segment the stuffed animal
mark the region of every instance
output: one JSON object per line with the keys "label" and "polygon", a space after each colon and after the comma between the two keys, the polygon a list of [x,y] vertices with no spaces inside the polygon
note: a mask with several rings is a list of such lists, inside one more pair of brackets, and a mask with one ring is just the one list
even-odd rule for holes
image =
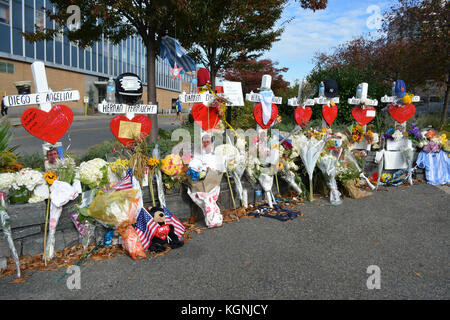
{"label": "stuffed animal", "polygon": [[175,228],[173,224],[166,224],[166,217],[163,209],[158,207],[153,207],[148,210],[151,215],[152,215],[155,222],[159,224],[154,233],[149,249],[152,252],[162,252],[166,250],[167,246],[169,246],[173,249],[178,248],[184,245],[184,241],[179,239],[179,238],[175,232]]}

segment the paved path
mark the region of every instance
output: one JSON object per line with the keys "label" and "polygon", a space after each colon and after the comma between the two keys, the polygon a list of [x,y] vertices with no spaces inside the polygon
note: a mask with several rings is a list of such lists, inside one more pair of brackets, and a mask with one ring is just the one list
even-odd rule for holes
{"label": "paved path", "polygon": [[[346,198],[342,206],[334,207],[328,206],[325,198],[299,207],[305,215],[290,222],[280,222],[271,218],[245,219],[195,235],[182,248],[170,251],[166,256],[140,261],[134,261],[126,255],[101,262],[89,262],[81,268],[81,290],[68,290],[65,282],[55,283],[63,271],[34,272],[24,284],[10,284],[12,277],[0,278],[0,299],[152,299],[198,299],[202,300],[227,299],[444,299],[450,299],[449,237],[450,231],[449,206],[449,194],[440,189],[426,184],[403,186],[379,191],[367,198],[358,200]],[[381,272],[381,289],[367,289],[368,272],[366,268],[373,265],[378,266]]]}

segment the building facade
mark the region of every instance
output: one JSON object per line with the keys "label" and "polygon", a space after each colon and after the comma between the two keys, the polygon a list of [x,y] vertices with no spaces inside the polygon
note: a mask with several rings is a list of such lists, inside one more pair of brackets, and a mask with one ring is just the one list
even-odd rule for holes
{"label": "building facade", "polygon": [[[79,90],[81,97],[85,96],[90,97],[90,104],[94,106],[105,98],[108,79],[117,77],[120,73],[131,72],[137,74],[144,83],[144,93],[142,99],[145,103],[147,99],[146,49],[139,36],[131,37],[116,45],[103,38],[87,49],[69,41],[66,35],[61,35],[50,41],[42,41],[31,43],[25,40],[21,33],[31,32],[38,28],[55,28],[55,23],[46,14],[46,10],[56,11],[50,0],[0,0],[0,95],[18,94],[18,87],[22,81],[27,81],[31,86],[30,91],[35,93],[30,64],[37,60],[45,62],[49,87],[54,91],[68,89]],[[173,80],[168,61],[158,58],[156,64],[156,75],[157,97],[160,111],[172,109],[179,94],[183,91],[190,92],[191,77],[183,73],[180,79]],[[72,108],[84,109],[83,101],[66,103]]]}

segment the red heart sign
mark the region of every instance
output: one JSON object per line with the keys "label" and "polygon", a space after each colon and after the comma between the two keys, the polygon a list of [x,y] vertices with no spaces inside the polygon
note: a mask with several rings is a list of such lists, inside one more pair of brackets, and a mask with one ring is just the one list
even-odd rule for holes
{"label": "red heart sign", "polygon": [[149,133],[151,129],[152,125],[151,120],[145,115],[138,115],[130,120],[126,117],[122,115],[118,115],[113,118],[110,123],[110,128],[115,137],[125,146],[132,144],[134,140],[131,138],[139,132],[141,138],[146,137]]}
{"label": "red heart sign", "polygon": [[48,112],[35,108],[30,108],[23,112],[21,118],[21,122],[24,128],[32,135],[49,143],[54,144],[63,136],[70,127],[73,120],[73,113],[71,109],[64,105],[57,105],[52,107],[50,111]]}
{"label": "red heart sign", "polygon": [[256,121],[261,127],[261,128],[266,129],[270,127],[277,117],[278,115],[278,109],[276,105],[272,103],[272,110],[271,117],[266,125],[264,125],[262,115],[262,107],[261,103],[259,103],[254,107],[253,114],[254,112],[254,117]]}
{"label": "red heart sign", "polygon": [[309,107],[301,107],[301,106],[297,108],[295,112],[295,120],[299,126],[304,127],[309,121],[312,115],[312,109]]}
{"label": "red heart sign", "polygon": [[[352,115],[357,122],[362,126],[364,126],[374,119],[375,117],[376,109],[373,107],[369,106],[363,109],[361,106],[355,106],[352,110]],[[371,111],[373,112],[369,112],[369,117],[367,111]]]}
{"label": "red heart sign", "polygon": [[324,105],[322,109],[322,113],[323,117],[328,125],[331,126],[334,121],[336,118],[338,113],[338,109],[337,105],[331,105],[333,106],[325,105]]}
{"label": "red heart sign", "polygon": [[402,106],[392,104],[388,106],[388,111],[390,114],[397,122],[402,123],[406,121],[412,117],[415,113],[416,107],[412,104],[410,104]]}
{"label": "red heart sign", "polygon": [[169,233],[170,229],[169,225],[164,225],[156,228],[155,233],[154,235],[159,238],[159,239],[164,240],[166,239]]}
{"label": "red heart sign", "polygon": [[201,103],[195,103],[192,109],[192,114],[194,121],[202,127],[204,131],[209,131],[215,127],[221,119],[220,115],[218,113],[218,107],[208,107]]}

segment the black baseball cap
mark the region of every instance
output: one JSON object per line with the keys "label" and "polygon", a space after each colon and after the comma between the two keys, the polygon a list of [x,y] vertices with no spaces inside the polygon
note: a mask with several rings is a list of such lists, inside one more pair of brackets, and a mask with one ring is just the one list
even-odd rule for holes
{"label": "black baseball cap", "polygon": [[338,86],[336,80],[332,79],[327,79],[323,81],[324,85],[325,92],[324,93],[326,98],[334,98],[338,96]]}

